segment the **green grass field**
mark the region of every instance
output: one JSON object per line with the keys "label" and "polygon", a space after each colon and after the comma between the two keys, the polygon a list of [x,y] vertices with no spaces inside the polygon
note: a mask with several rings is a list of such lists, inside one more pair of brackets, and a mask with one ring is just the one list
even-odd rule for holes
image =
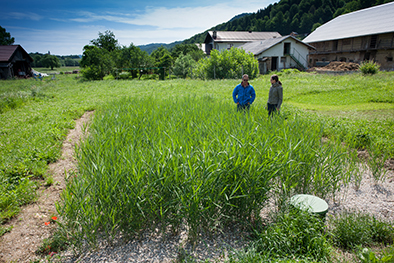
{"label": "green grass field", "polygon": [[80,70],[80,67],[76,66],[77,67],[66,67],[54,68],[53,70],[49,68],[35,68],[35,70],[41,73],[52,74],[58,74],[66,72],[72,72],[74,70]]}
{"label": "green grass field", "polygon": [[[59,159],[62,143],[75,121],[86,111],[96,110],[89,137],[78,150],[79,179],[70,181],[63,195],[64,203],[58,206],[60,214],[65,220],[63,225],[78,246],[84,239],[94,244],[100,235],[111,237],[120,231],[132,235],[150,225],[159,223],[163,230],[170,228],[176,230],[185,220],[195,238],[202,231],[217,229],[234,222],[248,222],[264,205],[270,191],[283,199],[293,193],[312,193],[322,197],[334,197],[340,184],[350,181],[355,160],[349,157],[349,149],[365,148],[377,159],[394,157],[394,74],[390,72],[369,76],[359,74],[336,76],[304,73],[280,75],[284,90],[284,101],[280,117],[270,120],[265,109],[269,87],[269,75],[250,81],[255,88],[257,97],[248,115],[237,113],[230,93],[240,80],[226,80],[204,81],[199,80],[133,81],[114,80],[87,82],[74,75],[57,75],[55,81],[48,77],[41,81],[32,79],[0,81],[0,221],[4,222],[17,214],[21,206],[34,200],[38,177],[48,182],[47,165]],[[376,181],[380,179],[381,164],[377,161],[369,164],[375,168]],[[328,138],[330,143],[322,143],[322,137]],[[125,217],[125,209],[133,212]]]}

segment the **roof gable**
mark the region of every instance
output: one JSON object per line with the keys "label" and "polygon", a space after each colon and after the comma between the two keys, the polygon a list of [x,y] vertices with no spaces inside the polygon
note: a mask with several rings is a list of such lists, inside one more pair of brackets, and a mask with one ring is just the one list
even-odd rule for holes
{"label": "roof gable", "polygon": [[33,60],[27,52],[19,45],[0,45],[0,62],[9,62],[17,51],[18,50],[23,53],[23,54],[29,61],[33,61]]}
{"label": "roof gable", "polygon": [[266,39],[266,40],[250,42],[238,47],[244,49],[246,53],[250,52],[254,54],[254,55],[258,55],[276,45],[287,39],[293,39],[293,40],[306,46],[311,49],[315,49],[314,47],[309,45],[290,35],[289,35],[278,38]]}
{"label": "roof gable", "polygon": [[269,39],[270,38],[281,37],[281,35],[277,32],[264,32],[244,31],[208,31],[207,35],[205,39],[204,43],[210,42],[211,38],[212,39],[217,42],[249,42],[253,41]]}
{"label": "roof gable", "polygon": [[304,39],[304,42],[309,43],[332,40],[337,39],[341,39],[361,36],[394,32],[394,2],[389,2],[391,3],[384,4],[342,15],[335,18],[317,28],[317,29]]}

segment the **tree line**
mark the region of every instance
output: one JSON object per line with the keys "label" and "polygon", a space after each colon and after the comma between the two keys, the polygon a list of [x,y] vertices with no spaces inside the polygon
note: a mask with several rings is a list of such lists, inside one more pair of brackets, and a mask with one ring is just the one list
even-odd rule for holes
{"label": "tree line", "polygon": [[90,45],[86,45],[83,49],[83,54],[80,62],[81,72],[84,78],[91,80],[100,80],[106,78],[116,78],[129,79],[138,78],[140,79],[155,78],[159,75],[161,80],[170,75],[183,78],[200,78],[204,79],[221,78],[239,78],[242,72],[247,71],[251,78],[255,77],[258,72],[258,62],[254,59],[252,54],[246,54],[245,50],[237,49],[231,49],[230,51],[218,52],[213,51],[210,57],[206,57],[205,53],[195,44],[178,44],[169,50],[161,46],[149,54],[131,43],[129,46],[120,46],[113,32],[107,30],[103,33],[99,32],[99,37],[90,41]]}
{"label": "tree line", "polygon": [[277,3],[271,4],[265,8],[259,10],[255,13],[244,15],[239,18],[231,20],[225,23],[220,24],[202,33],[196,35],[184,41],[184,43],[203,43],[208,31],[271,31],[278,32],[282,35],[288,35],[294,31],[301,35],[307,35],[323,24],[340,15],[366,8],[390,2],[394,0],[282,0]]}
{"label": "tree line", "polygon": [[103,78],[108,75],[116,76],[124,70],[130,74],[123,74],[129,78],[140,78],[152,73],[156,74],[160,74],[163,79],[178,57],[187,55],[195,61],[197,61],[205,56],[204,52],[198,48],[195,44],[178,44],[169,50],[161,46],[155,50],[150,55],[145,51],[143,51],[132,43],[128,46],[120,46],[113,32],[108,30],[103,33],[99,32],[99,37],[90,41],[90,44],[83,47],[83,54],[80,63],[82,73],[85,78],[94,80]]}
{"label": "tree line", "polygon": [[71,55],[63,56],[47,54],[42,54],[37,52],[35,53],[29,53],[29,54],[33,59],[33,63],[32,61],[31,65],[33,68],[38,67],[44,67],[48,68],[50,67],[51,69],[59,67],[75,67],[79,66],[80,56],[78,55]]}

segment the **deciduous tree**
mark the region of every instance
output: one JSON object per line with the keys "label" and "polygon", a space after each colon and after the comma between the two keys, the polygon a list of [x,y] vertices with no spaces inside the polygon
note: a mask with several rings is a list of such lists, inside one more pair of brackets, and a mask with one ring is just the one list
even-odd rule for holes
{"label": "deciduous tree", "polygon": [[112,71],[114,64],[110,52],[105,49],[101,49],[96,46],[85,45],[83,55],[81,60],[80,65],[83,69],[81,71],[84,77],[89,80],[102,80],[104,76],[108,74]]}
{"label": "deciduous tree", "polygon": [[8,32],[6,32],[6,29],[0,26],[0,45],[12,45],[15,41],[14,37],[11,37],[11,34]]}
{"label": "deciduous tree", "polygon": [[52,71],[54,67],[60,67],[60,62],[58,58],[56,56],[48,54],[45,54],[41,59],[41,63],[43,67],[50,67]]}
{"label": "deciduous tree", "polygon": [[91,40],[91,44],[92,44],[97,47],[100,48],[104,49],[110,52],[111,52],[117,49],[118,47],[118,41],[115,37],[114,33],[108,30],[103,33],[99,32],[99,36],[97,39]]}

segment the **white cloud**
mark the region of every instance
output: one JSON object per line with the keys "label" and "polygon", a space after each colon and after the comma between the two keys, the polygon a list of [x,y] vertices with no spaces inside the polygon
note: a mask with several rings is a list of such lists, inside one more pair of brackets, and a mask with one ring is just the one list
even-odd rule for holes
{"label": "white cloud", "polygon": [[12,35],[16,40],[16,44],[21,44],[28,53],[33,52],[46,53],[49,51],[53,54],[59,55],[82,54],[82,50],[85,45],[89,44],[90,40],[97,38],[99,30],[104,32],[105,28],[97,27],[87,27],[83,28],[73,28],[69,30],[38,29],[29,29],[15,28]]}
{"label": "white cloud", "polygon": [[232,2],[216,4],[211,6],[193,7],[179,7],[175,8],[159,7],[146,7],[145,12],[139,12],[135,14],[121,13],[96,14],[91,12],[82,12],[78,13],[79,17],[70,19],[72,21],[85,23],[103,20],[140,26],[153,26],[161,29],[180,28],[203,28],[204,30],[216,25],[227,21],[236,15],[246,12],[255,12],[261,7],[261,3],[246,3],[236,0]]}
{"label": "white cloud", "polygon": [[25,13],[17,12],[10,12],[8,15],[9,18],[10,16],[10,19],[16,19],[20,20],[24,19],[38,21],[42,19],[43,17],[40,15],[35,13],[29,12],[23,12]]}
{"label": "white cloud", "polygon": [[[57,30],[50,28],[33,29],[13,27],[12,36],[29,52],[36,52],[45,53],[49,51],[53,54],[59,55],[82,54],[83,47],[98,37],[98,32],[105,32],[107,29],[113,32],[121,45],[128,46],[132,43],[135,45],[142,45],[152,43],[169,43],[186,39],[204,31],[216,25],[227,21],[236,15],[247,12],[255,12],[260,8],[267,6],[271,2],[250,2],[246,3],[240,0],[236,0],[226,3],[221,3],[206,7],[180,7],[176,8],[156,7],[146,7],[143,11],[135,9],[134,13],[119,12],[105,13],[81,12],[73,14],[73,18],[57,17],[51,20],[62,21],[73,21],[79,23],[79,26],[63,27]],[[32,13],[12,13],[16,17],[34,19],[42,19],[39,15]],[[106,25],[109,20],[110,26]]]}

